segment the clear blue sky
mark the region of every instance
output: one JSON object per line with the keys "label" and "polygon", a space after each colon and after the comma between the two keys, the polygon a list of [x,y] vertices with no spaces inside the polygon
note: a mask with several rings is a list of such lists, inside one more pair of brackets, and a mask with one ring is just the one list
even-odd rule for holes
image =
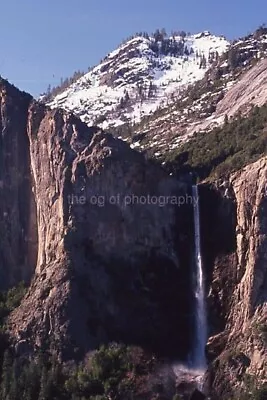
{"label": "clear blue sky", "polygon": [[86,70],[90,66],[97,64],[106,54],[112,50],[125,38],[138,31],[153,31],[157,28],[165,27],[167,31],[178,30],[197,32],[204,30],[209,30],[216,34],[222,34],[231,39],[242,36],[252,31],[265,21],[267,14],[267,0],[261,0],[127,0],[0,0],[1,19],[0,24],[0,74],[22,89],[37,95],[48,87],[49,83],[56,85],[62,77],[70,76],[76,69]]}

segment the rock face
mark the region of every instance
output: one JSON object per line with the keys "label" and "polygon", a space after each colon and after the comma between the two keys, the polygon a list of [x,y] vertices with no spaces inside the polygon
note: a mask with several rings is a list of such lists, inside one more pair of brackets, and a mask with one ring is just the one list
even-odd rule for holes
{"label": "rock face", "polygon": [[29,104],[31,100],[31,96],[21,92],[12,86],[7,84],[0,77],[0,239],[0,290],[23,280],[28,282],[35,268],[37,251],[36,246],[36,217],[34,199],[31,194],[32,190],[32,182],[30,169],[29,140],[27,134],[27,112]]}
{"label": "rock face", "polygon": [[230,89],[222,100],[218,104],[215,115],[218,117],[226,114],[230,117],[235,115],[238,111],[243,113],[246,109],[250,109],[252,105],[260,106],[264,105],[266,101],[267,87],[266,85],[267,81],[267,60],[265,59],[257,64],[252,68]]}
{"label": "rock face", "polygon": [[[146,159],[123,142],[95,128],[89,128],[74,116],[60,110],[51,110],[33,101],[24,110],[24,118],[27,122],[27,134],[22,131],[29,144],[30,163],[36,208],[38,235],[38,260],[30,288],[20,307],[10,316],[9,329],[17,345],[18,352],[26,352],[53,345],[63,359],[78,357],[102,343],[114,340],[132,344],[137,344],[156,350],[160,353],[185,358],[190,348],[190,335],[183,334],[190,331],[190,300],[191,222],[192,206],[185,187],[169,177],[162,169]],[[178,207],[179,197],[183,204],[188,199],[187,206]],[[184,228],[178,231],[175,227],[180,226]]]}
{"label": "rock face", "polygon": [[[39,349],[53,348],[63,360],[83,357],[89,351],[106,342],[116,341],[151,349],[162,355],[185,361],[190,351],[192,343],[192,300],[193,210],[188,185],[175,181],[160,167],[132,149],[125,143],[94,127],[89,127],[72,115],[60,110],[52,110],[32,100],[30,96],[20,92],[4,81],[0,81],[0,122],[1,126],[0,147],[0,261],[1,287],[9,287],[23,279],[31,282],[28,292],[21,304],[11,315],[8,321],[9,332],[14,341],[18,354],[28,354]],[[253,376],[260,386],[264,381],[266,372],[267,232],[267,158],[265,157],[228,178],[215,184],[200,185],[203,265],[206,265],[210,334],[207,350],[210,363],[206,378],[206,389],[215,398],[225,399],[236,398],[240,392],[247,390],[248,377]]]}
{"label": "rock face", "polygon": [[[266,324],[267,316],[267,183],[267,157],[260,160],[238,172],[216,187],[215,191],[218,198],[216,217],[212,219],[213,233],[225,231],[223,236],[218,235],[216,240],[219,244],[219,250],[214,258],[209,297],[210,306],[212,310],[211,317],[212,334],[218,334],[209,339],[208,352],[211,362],[208,375],[213,393],[221,399],[228,399],[234,397],[240,392],[248,390],[247,382],[252,379],[260,386],[266,379],[267,357]],[[228,225],[223,222],[228,220]]]}
{"label": "rock face", "polygon": [[191,135],[195,132],[206,130],[209,130],[218,124],[222,124],[226,115],[230,118],[235,116],[239,113],[246,116],[253,106],[262,106],[266,103],[267,85],[267,60],[265,58],[245,73],[226,93],[223,99],[219,101],[216,107],[216,110],[211,118],[191,125],[187,130],[187,134]]}

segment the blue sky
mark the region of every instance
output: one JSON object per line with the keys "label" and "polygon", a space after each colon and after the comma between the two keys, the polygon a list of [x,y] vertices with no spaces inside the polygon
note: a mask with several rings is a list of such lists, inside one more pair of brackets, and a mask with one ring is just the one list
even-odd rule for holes
{"label": "blue sky", "polygon": [[1,19],[0,26],[0,74],[22,89],[37,95],[46,89],[50,83],[55,86],[62,77],[70,76],[74,71],[79,69],[84,70],[96,64],[109,52],[115,48],[125,38],[138,31],[153,31],[157,28],[165,27],[167,31],[176,30],[185,30],[193,33],[205,30],[209,30],[216,34],[222,34],[231,39],[242,36],[256,29],[260,24],[264,23],[267,13],[267,0],[190,0],[74,0],[25,0],[21,1],[15,0],[4,1],[0,0]]}

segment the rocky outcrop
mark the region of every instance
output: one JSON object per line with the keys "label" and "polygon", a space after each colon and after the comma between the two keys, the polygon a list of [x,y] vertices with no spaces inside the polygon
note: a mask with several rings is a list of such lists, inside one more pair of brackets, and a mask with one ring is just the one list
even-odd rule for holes
{"label": "rocky outcrop", "polygon": [[[191,337],[183,332],[190,332],[191,315],[190,295],[191,227],[192,209],[186,188],[168,176],[161,168],[146,160],[143,155],[130,149],[128,145],[95,128],[89,128],[74,116],[60,110],[51,110],[35,102],[31,102],[27,115],[28,120],[27,131],[29,143],[29,150],[37,217],[38,237],[38,259],[30,288],[20,307],[14,311],[9,320],[9,331],[15,342],[18,353],[30,352],[41,348],[54,347],[62,359],[70,359],[82,356],[102,343],[116,341],[139,345],[169,356],[185,358],[190,348]],[[177,231],[177,225],[184,228]]]}
{"label": "rocky outcrop", "polygon": [[31,96],[21,92],[0,78],[0,289],[2,289],[15,284],[22,280],[29,281],[35,268],[37,251],[36,246],[36,217],[34,199],[32,195],[32,183],[30,167],[29,142],[27,134],[27,114],[28,107],[31,101]]}
{"label": "rocky outcrop", "polygon": [[195,132],[210,130],[215,126],[220,125],[224,122],[226,116],[229,118],[236,117],[239,112],[242,115],[247,115],[253,106],[262,106],[266,103],[267,87],[267,60],[263,59],[248,71],[236,82],[232,86],[226,93],[224,97],[220,100],[216,106],[216,111],[213,113],[212,118],[207,118],[206,120],[195,123],[188,127],[186,134],[190,136]]}
{"label": "rocky outcrop", "polygon": [[[249,389],[249,385],[259,387],[266,381],[267,355],[267,343],[266,339],[267,323],[267,188],[267,158],[265,157],[231,176],[229,180],[219,183],[215,190],[221,197],[221,206],[217,210],[224,210],[224,214],[217,213],[217,223],[226,224],[218,217],[224,215],[225,220],[235,221],[235,241],[231,240],[231,247],[225,245],[233,233],[233,222],[228,227],[228,233],[225,244],[222,237],[221,250],[215,258],[213,272],[211,280],[209,300],[211,308],[217,316],[217,322],[212,325],[217,335],[210,338],[208,346],[208,354],[212,361],[208,372],[209,383],[215,398],[225,399],[236,398],[240,392],[245,392]],[[219,229],[216,225],[214,229]],[[227,209],[226,204],[230,205]]]}
{"label": "rocky outcrop", "polygon": [[258,63],[246,73],[242,77],[226,94],[224,98],[218,103],[215,115],[217,117],[227,115],[231,117],[239,112],[243,114],[246,113],[246,110],[250,110],[252,105],[262,106],[266,103],[267,87],[267,60],[265,59]]}

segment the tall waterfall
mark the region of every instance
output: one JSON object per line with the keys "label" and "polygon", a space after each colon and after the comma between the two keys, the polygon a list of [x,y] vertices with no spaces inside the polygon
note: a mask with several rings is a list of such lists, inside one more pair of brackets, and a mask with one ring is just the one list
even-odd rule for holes
{"label": "tall waterfall", "polygon": [[192,356],[192,367],[196,369],[205,369],[206,367],[205,347],[207,340],[207,317],[205,297],[205,292],[204,277],[202,265],[201,249],[200,232],[200,222],[199,203],[198,186],[196,185],[192,187],[193,200],[194,208],[194,226],[195,248],[195,284],[194,289],[195,301],[195,305],[194,324],[195,328],[194,333],[195,333],[194,340]]}

